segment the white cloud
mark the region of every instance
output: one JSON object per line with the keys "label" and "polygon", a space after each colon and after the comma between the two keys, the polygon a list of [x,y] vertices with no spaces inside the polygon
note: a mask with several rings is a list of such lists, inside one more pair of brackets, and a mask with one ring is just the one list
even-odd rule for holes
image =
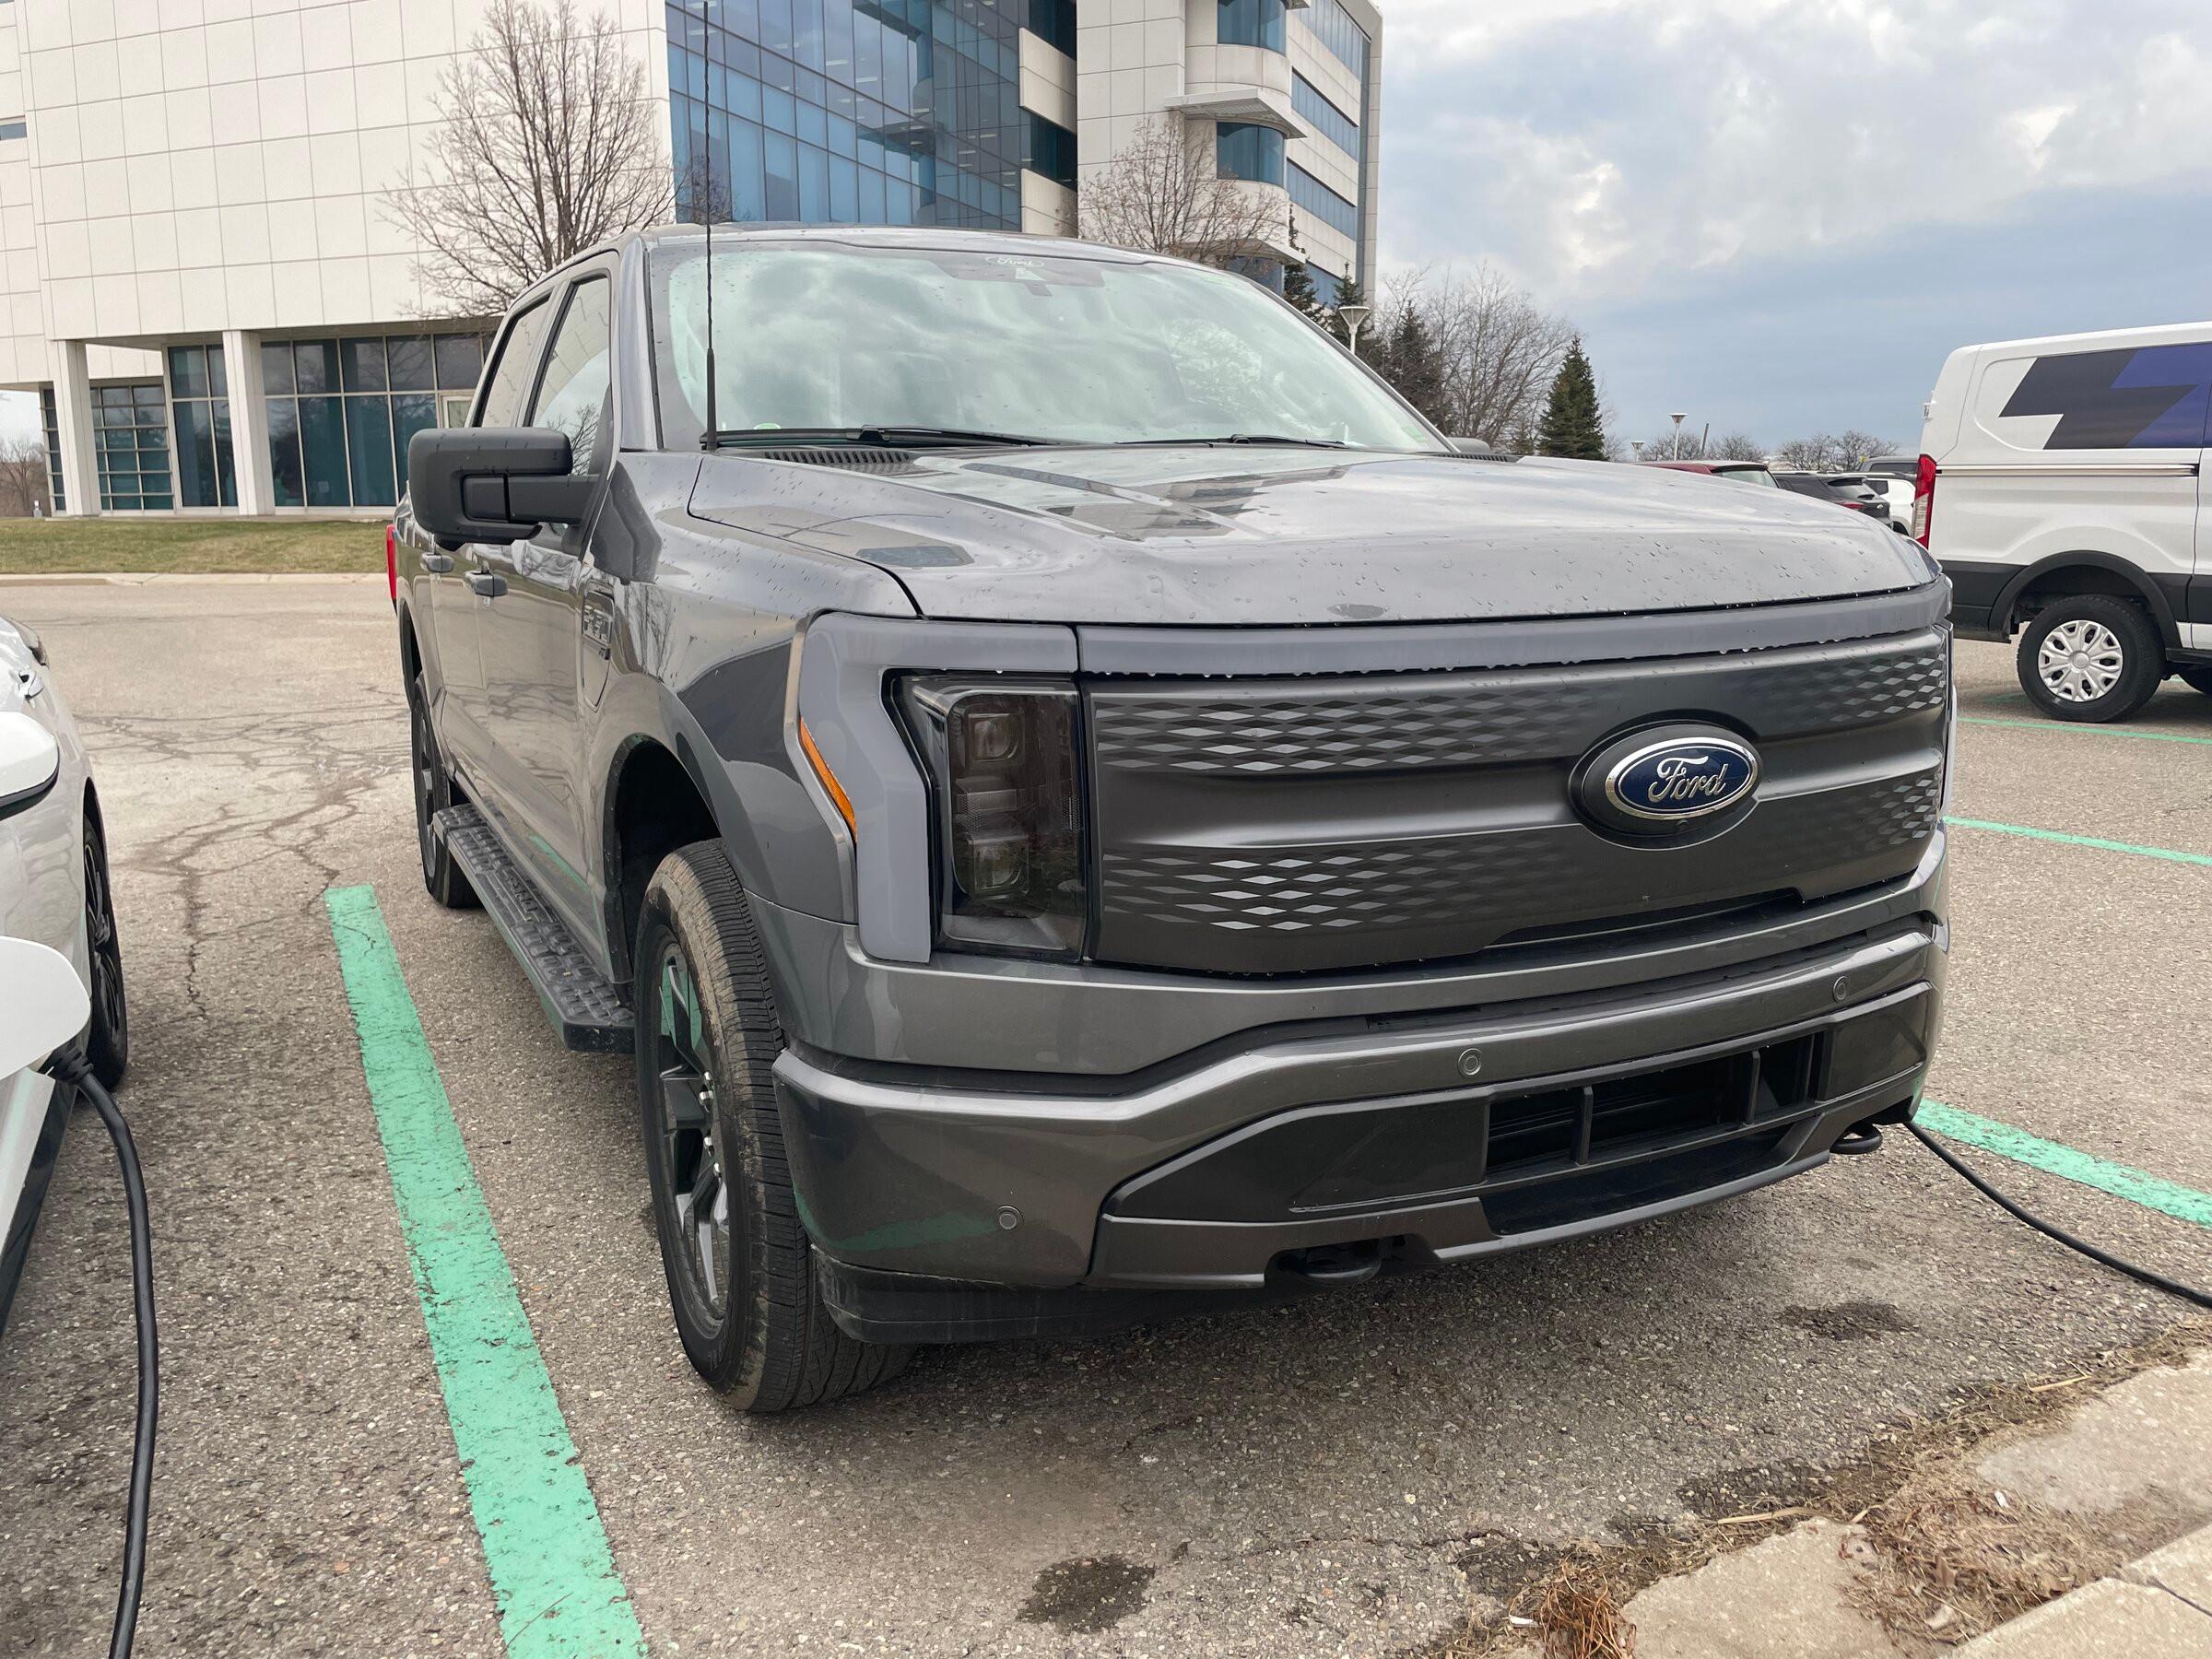
{"label": "white cloud", "polygon": [[2212,174],[2201,105],[2212,69],[2212,5],[2196,0],[1386,0],[1383,224],[1386,265],[1497,258],[1556,304],[1612,300],[1755,259],[1864,247],[1914,228],[1989,222],[2043,191],[2164,191]]}

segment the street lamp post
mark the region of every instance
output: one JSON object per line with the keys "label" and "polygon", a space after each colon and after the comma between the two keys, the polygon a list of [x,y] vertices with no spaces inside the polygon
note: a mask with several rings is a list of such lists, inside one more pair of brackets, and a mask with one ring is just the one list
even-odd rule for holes
{"label": "street lamp post", "polygon": [[1359,302],[1335,307],[1337,316],[1347,328],[1348,349],[1356,358],[1358,338],[1362,326],[1371,314],[1372,307]]}
{"label": "street lamp post", "polygon": [[1680,436],[1682,424],[1687,418],[1687,412],[1677,412],[1670,415],[1674,429],[1672,452],[1670,459],[1680,460]]}

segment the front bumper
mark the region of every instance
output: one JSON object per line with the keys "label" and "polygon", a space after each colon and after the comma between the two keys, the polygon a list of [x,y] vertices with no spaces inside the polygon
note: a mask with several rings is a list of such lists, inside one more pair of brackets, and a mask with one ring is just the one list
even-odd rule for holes
{"label": "front bumper", "polygon": [[[1915,1105],[1939,1024],[1946,952],[1938,869],[1919,893],[1930,908],[1848,936],[1747,964],[1547,998],[1298,1022],[1244,1032],[1133,1076],[1017,1077],[853,1063],[794,1042],[775,1068],[788,1149],[804,1217],[847,1327],[881,1340],[1057,1331],[1141,1317],[1156,1293],[1288,1291],[1399,1266],[1447,1263],[1618,1225],[1749,1190],[1818,1166],[1855,1124],[1907,1115]],[[979,1001],[970,1018],[987,1026],[999,1015]]]}

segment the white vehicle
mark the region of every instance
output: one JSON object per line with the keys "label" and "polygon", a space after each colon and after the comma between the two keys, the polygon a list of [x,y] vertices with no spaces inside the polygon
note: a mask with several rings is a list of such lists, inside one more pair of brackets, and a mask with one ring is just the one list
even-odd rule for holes
{"label": "white vehicle", "polygon": [[1927,405],[1914,502],[1914,532],[1954,582],[1953,622],[1960,636],[2005,641],[2019,633],[2018,677],[2027,695],[2055,718],[2099,723],[2136,712],[2170,674],[2212,696],[2212,519],[2200,519],[2200,477],[2212,398],[2212,322],[1964,347],[1948,357]]}
{"label": "white vehicle", "polygon": [[[90,1012],[78,1019],[82,1051],[101,1081],[112,1086],[121,1078],[128,1059],[128,1027],[120,950],[109,887],[105,839],[87,757],[63,697],[46,677],[42,651],[29,631],[0,618],[0,945],[20,940],[57,954],[74,969]],[[67,1101],[50,1080],[18,1061],[0,1069],[0,1321],[1,1328],[28,1251],[30,1227],[65,1122]],[[0,1017],[11,1029],[33,1010],[8,1006]]]}

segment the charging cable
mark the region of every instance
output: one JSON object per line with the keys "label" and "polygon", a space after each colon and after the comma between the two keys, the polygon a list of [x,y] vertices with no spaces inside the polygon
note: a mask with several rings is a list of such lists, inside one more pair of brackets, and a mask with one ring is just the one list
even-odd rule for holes
{"label": "charging cable", "polygon": [[2126,1261],[2038,1217],[1992,1185],[1914,1122],[1905,1126],[1925,1147],[1980,1192],[2016,1218],[2065,1246],[2106,1266],[2167,1294],[2212,1311],[2212,1294]]}
{"label": "charging cable", "polygon": [[136,1416],[126,1512],[123,1570],[110,1647],[111,1659],[128,1659],[134,1644],[144,1578],[147,1532],[158,1411],[159,1362],[148,1210],[140,1164],[128,1125],[112,1096],[79,1053],[72,1052],[55,1056],[45,1068],[49,1076],[76,1089],[93,1106],[112,1140],[124,1180],[129,1219],[137,1351]]}

